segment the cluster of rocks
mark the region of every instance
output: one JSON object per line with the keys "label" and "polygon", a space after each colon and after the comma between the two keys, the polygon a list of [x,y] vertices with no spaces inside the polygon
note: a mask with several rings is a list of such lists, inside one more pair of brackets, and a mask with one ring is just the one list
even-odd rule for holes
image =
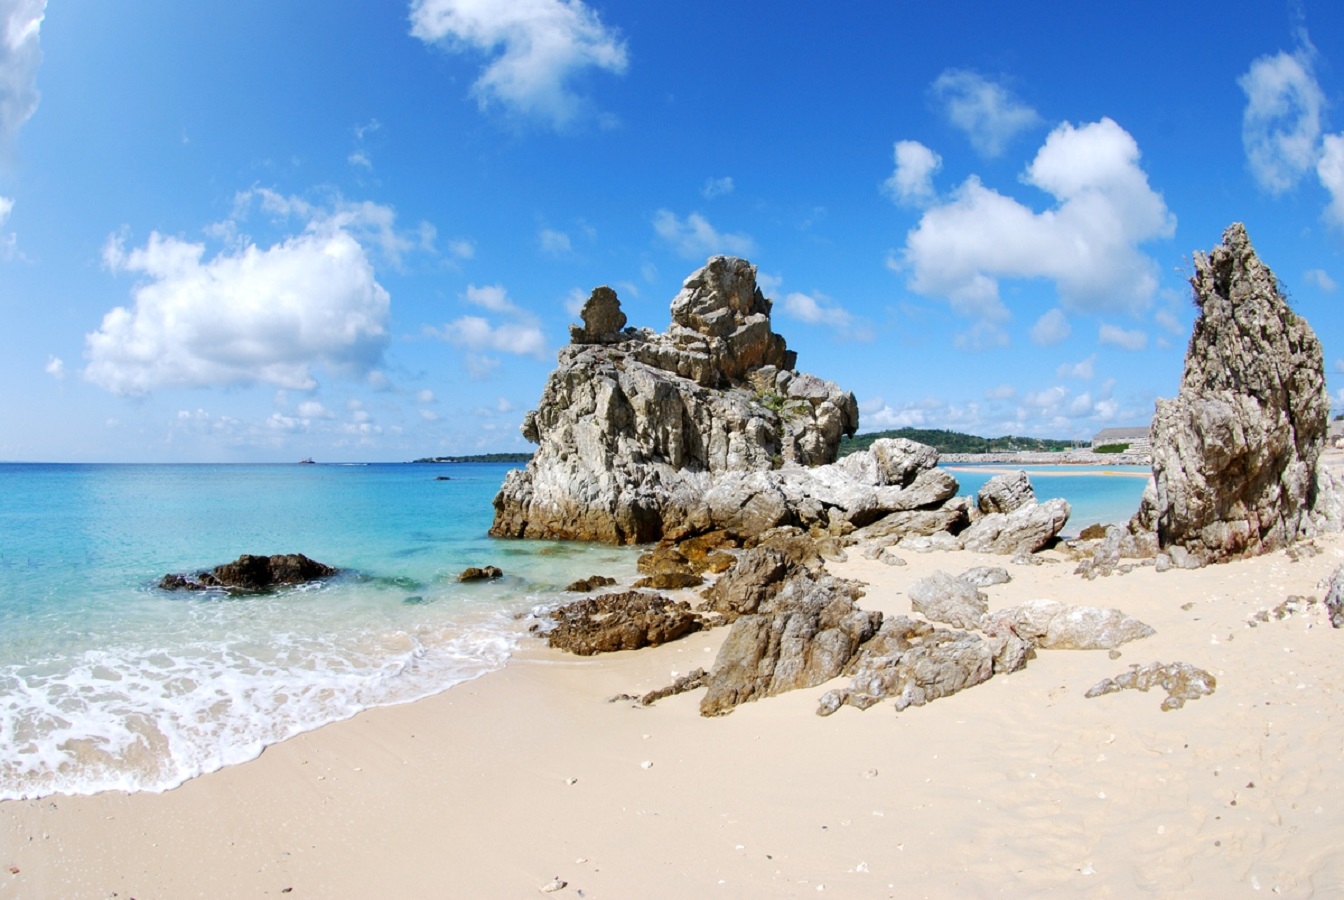
{"label": "cluster of rocks", "polygon": [[1217,684],[1215,676],[1205,670],[1183,662],[1167,664],[1156,662],[1144,666],[1134,665],[1127,671],[1113,678],[1104,679],[1086,692],[1085,697],[1092,698],[1128,689],[1134,689],[1146,692],[1154,687],[1160,687],[1168,694],[1161,704],[1161,710],[1166,711],[1182,708],[1187,700],[1191,700],[1214,693]]}
{"label": "cluster of rocks", "polygon": [[159,589],[197,591],[220,590],[231,592],[256,592],[318,580],[338,574],[338,569],[313,560],[302,554],[283,554],[267,556],[244,554],[234,561],[207,570],[183,574],[167,574],[158,581]]}
{"label": "cluster of rocks", "polygon": [[[615,292],[604,286],[593,291],[536,408],[524,418],[523,436],[540,446],[525,469],[510,473],[494,502],[493,535],[629,543],[678,540],[723,530],[743,543],[780,526],[842,536],[883,521],[885,538],[968,533],[965,546],[992,548],[996,552],[1033,551],[1053,539],[1067,518],[1067,504],[1059,500],[1034,511],[980,516],[965,498],[957,498],[957,480],[937,466],[937,451],[909,441],[889,440],[835,462],[840,439],[858,428],[858,407],[852,394],[829,382],[795,370],[796,356],[770,327],[771,304],[757,287],[755,267],[739,258],[715,257],[687,279],[671,305],[671,324],[665,333],[629,328]],[[1020,533],[1029,516],[1032,535]]]}

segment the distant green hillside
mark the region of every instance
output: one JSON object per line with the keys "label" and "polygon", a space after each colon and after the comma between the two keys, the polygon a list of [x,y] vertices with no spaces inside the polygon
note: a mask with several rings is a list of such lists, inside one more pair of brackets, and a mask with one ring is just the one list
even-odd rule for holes
{"label": "distant green hillside", "polygon": [[839,451],[841,457],[870,447],[874,441],[884,438],[904,438],[932,446],[941,453],[1001,453],[1021,451],[1040,452],[1059,452],[1072,448],[1075,443],[1065,440],[1041,439],[1026,437],[1009,436],[986,438],[958,432],[936,429],[904,428],[863,434],[842,440]]}
{"label": "distant green hillside", "polygon": [[413,463],[496,463],[525,464],[532,459],[532,453],[492,453],[487,454],[460,456],[449,456],[415,459]]}

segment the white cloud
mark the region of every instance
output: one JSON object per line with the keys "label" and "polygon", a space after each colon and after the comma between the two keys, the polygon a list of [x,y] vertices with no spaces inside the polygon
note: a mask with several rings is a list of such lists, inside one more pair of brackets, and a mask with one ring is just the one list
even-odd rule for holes
{"label": "white cloud", "polygon": [[[0,262],[17,258],[19,254],[17,247],[17,235],[11,232],[7,234],[0,230]],[[13,209],[14,201],[10,198],[0,196],[0,229],[5,225]]]}
{"label": "white cloud", "polygon": [[706,199],[711,199],[732,193],[735,187],[733,178],[724,176],[726,177],[712,178],[707,179],[701,190],[701,195]]}
{"label": "white cloud", "polygon": [[447,252],[456,259],[461,260],[468,260],[473,258],[475,254],[475,246],[472,241],[464,239],[449,240],[446,246]]}
{"label": "white cloud", "polygon": [[951,123],[966,133],[973,147],[980,153],[989,157],[999,156],[1016,135],[1041,123],[1041,119],[1035,110],[1020,101],[1006,89],[971,71],[950,69],[943,72],[934,82],[931,89],[934,99],[944,107],[944,111]]}
{"label": "white cloud", "polygon": [[544,227],[539,233],[538,240],[541,250],[545,253],[552,256],[564,256],[572,253],[572,243],[567,233]]}
{"label": "white cloud", "polygon": [[314,400],[306,401],[300,403],[297,410],[299,417],[307,419],[329,419],[334,417],[334,414],[330,411],[320,402]]}
{"label": "white cloud", "polygon": [[1138,250],[1138,243],[1173,234],[1176,221],[1139,166],[1139,149],[1133,138],[1109,118],[1079,127],[1066,123],[1053,130],[1022,178],[1058,200],[1055,207],[1040,213],[985,186],[973,175],[945,202],[928,209],[906,239],[902,264],[912,270],[909,286],[920,294],[945,297],[956,312],[994,322],[1009,317],[999,295],[998,278],[1046,278],[1054,281],[1065,308],[1094,311],[1115,310],[1134,312],[1147,308],[1157,287],[1154,261]]}
{"label": "white cloud", "polygon": [[1074,364],[1063,364],[1057,368],[1057,377],[1062,378],[1070,378],[1084,380],[1091,380],[1094,376],[1094,370],[1097,356],[1094,354]]}
{"label": "white cloud", "polygon": [[1321,113],[1325,103],[1325,97],[1311,69],[1312,50],[1307,46],[1292,54],[1285,52],[1258,58],[1237,82],[1247,97],[1242,126],[1242,140],[1251,172],[1261,187],[1273,194],[1280,194],[1292,188],[1316,164],[1321,128]]}
{"label": "white cloud", "polygon": [[429,389],[423,389],[417,393],[417,402],[424,404],[434,403],[436,399],[434,392]]}
{"label": "white cloud", "polygon": [[40,30],[45,14],[46,0],[0,0],[0,105],[0,151],[7,151],[16,138],[20,129],[36,111],[40,97],[37,87],[37,72],[41,63]]}
{"label": "white cloud", "polygon": [[[133,305],[108,311],[98,330],[86,335],[86,379],[118,395],[141,395],[160,388],[266,384],[305,391],[316,386],[315,365],[362,376],[379,364],[386,344],[390,299],[353,229],[359,225],[346,209],[333,213],[307,207],[310,218],[303,232],[264,249],[248,242],[207,259],[204,245],[153,232],[143,247],[126,251],[122,237],[111,237],[104,249],[104,262],[113,272],[138,272],[146,278],[132,290]],[[360,203],[359,210],[390,221],[391,210]]]}
{"label": "white cloud", "polygon": [[874,339],[871,330],[830,298],[822,294],[811,295],[799,292],[788,293],[780,302],[779,310],[787,316],[808,324],[822,326],[833,330],[840,337],[853,340],[868,341]]}
{"label": "white cloud", "polygon": [[621,74],[628,65],[626,46],[618,33],[604,26],[598,14],[579,0],[414,0],[410,11],[411,34],[425,42],[438,44],[452,51],[475,50],[491,58],[472,90],[482,110],[496,103],[512,111],[562,128],[586,113],[587,103],[571,84],[584,69],[595,68]]}
{"label": "white cloud", "polygon": [[65,366],[63,360],[53,355],[51,355],[43,370],[49,375],[58,380],[63,380],[65,376]]}
{"label": "white cloud", "polygon": [[1331,201],[1326,211],[1326,219],[1337,225],[1344,228],[1344,134],[1326,135],[1323,140],[1320,158],[1317,164],[1317,173],[1320,180],[1331,196]]}
{"label": "white cloud", "polygon": [[1064,312],[1058,308],[1053,308],[1041,316],[1033,326],[1030,335],[1032,342],[1041,346],[1050,346],[1060,343],[1069,337],[1071,333],[1071,326]]}
{"label": "white cloud", "polygon": [[479,286],[470,283],[461,297],[472,305],[479,306],[495,312],[506,313],[518,313],[522,311],[509,299],[505,288],[500,284]]}
{"label": "white cloud", "polygon": [[490,350],[520,355],[529,355],[542,360],[547,356],[547,348],[543,334],[536,325],[524,323],[505,323],[495,326],[484,318],[476,316],[463,316],[445,325],[437,334],[456,346],[475,351]]}
{"label": "white cloud", "polygon": [[1007,384],[1001,384],[984,392],[985,399],[993,401],[996,400],[1006,400],[1014,398],[1017,394],[1017,390],[1014,386]]}
{"label": "white cloud", "polygon": [[976,351],[1010,345],[1010,339],[1006,331],[993,321],[981,320],[974,323],[969,330],[957,334],[954,338],[954,343],[959,349]]}
{"label": "white cloud", "polygon": [[1098,339],[1101,344],[1114,346],[1124,349],[1134,351],[1146,349],[1148,342],[1148,334],[1141,330],[1127,330],[1104,322],[1099,329]]}
{"label": "white cloud", "polygon": [[1322,291],[1328,293],[1334,292],[1337,288],[1337,284],[1331,276],[1322,269],[1311,269],[1304,272],[1304,278],[1308,283],[1313,285]]}
{"label": "white cloud", "polygon": [[941,156],[919,142],[906,140],[895,142],[893,154],[895,165],[893,173],[884,184],[884,189],[897,202],[904,205],[923,205],[933,200],[935,195],[932,179],[933,175],[941,166]]}
{"label": "white cloud", "polygon": [[439,414],[432,410],[423,408],[417,411],[421,419],[427,422],[433,422],[439,419]]}
{"label": "white cloud", "polygon": [[653,224],[656,233],[680,255],[690,259],[702,259],[718,254],[749,256],[754,252],[754,243],[750,237],[745,235],[719,232],[699,213],[692,213],[682,220],[669,210],[661,209],[655,216]]}

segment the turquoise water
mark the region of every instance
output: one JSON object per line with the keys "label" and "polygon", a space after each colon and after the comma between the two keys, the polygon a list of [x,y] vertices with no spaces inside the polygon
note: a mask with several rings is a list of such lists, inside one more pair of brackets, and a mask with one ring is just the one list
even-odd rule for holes
{"label": "turquoise water", "polygon": [[[253,758],[267,745],[369,708],[419,699],[504,665],[524,633],[526,612],[559,599],[558,590],[577,578],[604,573],[624,582],[634,579],[636,550],[538,541],[496,541],[486,537],[494,498],[508,465],[31,465],[0,465],[0,800],[108,790],[164,790],[204,772]],[[210,568],[241,555],[299,552],[342,569],[344,574],[319,584],[249,597],[161,592],[154,585],[163,574]],[[1142,478],[1032,475],[1039,497],[1064,496],[1076,505],[1069,534],[1094,521],[1125,521],[1137,506]],[[507,574],[495,583],[458,584],[455,576],[467,566],[495,564]],[[972,493],[995,471],[956,466],[963,493]]]}
{"label": "turquoise water", "polygon": [[1148,467],[1136,466],[1026,465],[1017,467],[1001,464],[958,464],[944,466],[957,478],[962,495],[973,496],[992,476],[1005,472],[1027,471],[1038,501],[1061,497],[1071,503],[1070,517],[1063,532],[1065,537],[1076,537],[1081,530],[1092,524],[1124,524],[1137,511],[1142,494],[1150,479],[1151,471]]}
{"label": "turquoise water", "polygon": [[[495,494],[508,466],[467,464],[447,466],[118,466],[0,465],[0,799],[115,790],[164,790],[196,775],[254,757],[267,745],[367,708],[415,700],[502,666],[522,633],[519,615],[550,601],[569,580],[597,573],[633,578],[635,551],[550,542],[490,540],[486,535]],[[252,597],[171,593],[153,587],[162,574],[212,567],[246,553],[301,552],[345,571],[326,583]],[[499,582],[458,584],[455,576],[468,565],[496,564],[507,574]]]}

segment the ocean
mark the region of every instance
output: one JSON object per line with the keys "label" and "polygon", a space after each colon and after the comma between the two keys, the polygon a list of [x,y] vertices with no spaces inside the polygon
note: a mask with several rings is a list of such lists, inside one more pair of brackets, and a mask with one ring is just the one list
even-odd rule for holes
{"label": "ocean", "polygon": [[[562,599],[561,589],[574,579],[603,573],[626,583],[635,577],[637,550],[559,542],[490,540],[491,501],[509,467],[501,464],[235,465],[0,465],[0,800],[119,790],[167,790],[192,777],[256,757],[266,746],[369,708],[413,701],[500,668],[526,634],[528,612]],[[248,596],[160,591],[155,584],[162,575],[210,568],[240,555],[298,552],[342,569],[342,574],[319,584]],[[1033,475],[1039,497],[1066,496],[1076,505],[1067,534],[1092,521],[1124,521],[1137,506],[1142,478]],[[462,584],[455,577],[466,567],[490,564],[505,571],[498,581]],[[992,474],[957,466],[954,472],[968,494]]]}

